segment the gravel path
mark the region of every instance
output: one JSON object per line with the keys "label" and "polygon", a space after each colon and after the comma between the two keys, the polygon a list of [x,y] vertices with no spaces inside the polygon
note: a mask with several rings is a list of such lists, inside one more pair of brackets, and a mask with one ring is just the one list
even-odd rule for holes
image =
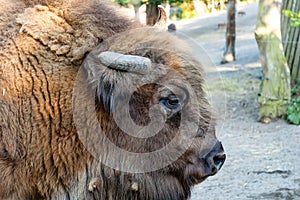
{"label": "gravel path", "polygon": [[[257,96],[261,77],[261,71],[257,47],[254,36],[257,8],[257,3],[245,5],[238,5],[236,10],[242,10],[247,13],[242,16],[237,16],[236,62],[219,65],[224,50],[225,40],[225,27],[218,28],[218,24],[226,22],[226,12],[218,13],[195,19],[176,23],[178,30],[176,34],[185,39],[190,43],[197,57],[204,63],[207,73],[207,89],[210,100],[218,112],[220,117],[217,134],[222,141],[227,155],[227,160],[221,171],[215,176],[209,178],[204,182],[194,188],[191,200],[229,200],[266,199],[275,200],[279,199],[294,200],[300,199],[300,126],[290,125],[281,120],[266,125],[257,122],[258,114]],[[207,56],[210,55],[210,61]]]}

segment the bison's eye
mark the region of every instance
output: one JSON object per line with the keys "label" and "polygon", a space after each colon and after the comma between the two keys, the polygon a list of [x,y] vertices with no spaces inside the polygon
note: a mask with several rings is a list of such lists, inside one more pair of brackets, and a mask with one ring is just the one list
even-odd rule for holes
{"label": "bison's eye", "polygon": [[167,108],[171,110],[179,110],[181,107],[181,103],[179,98],[174,95],[170,95],[167,97],[165,97],[160,100],[160,103]]}

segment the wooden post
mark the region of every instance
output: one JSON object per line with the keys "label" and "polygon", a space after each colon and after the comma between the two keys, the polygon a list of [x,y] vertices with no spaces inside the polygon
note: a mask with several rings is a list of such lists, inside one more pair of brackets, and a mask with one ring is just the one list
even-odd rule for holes
{"label": "wooden post", "polygon": [[156,23],[159,16],[159,11],[158,7],[159,3],[158,0],[149,0],[147,5],[146,6],[146,24],[150,26],[154,26]]}
{"label": "wooden post", "polygon": [[[297,83],[297,79],[300,79],[300,28],[298,27],[291,27],[290,22],[290,18],[282,14],[281,19],[281,23],[282,39],[284,50],[285,56],[287,60],[291,73],[291,77],[292,85],[296,84]],[[290,10],[294,13],[300,13],[300,1],[298,0],[284,0],[283,2],[282,9],[285,10]]]}
{"label": "wooden post", "polygon": [[236,1],[237,0],[229,0],[228,4],[229,4],[227,9],[227,18],[226,37],[226,45],[225,50],[221,63],[222,64],[230,62],[233,62],[235,59],[235,41],[236,37],[235,18],[236,7],[235,9]]}

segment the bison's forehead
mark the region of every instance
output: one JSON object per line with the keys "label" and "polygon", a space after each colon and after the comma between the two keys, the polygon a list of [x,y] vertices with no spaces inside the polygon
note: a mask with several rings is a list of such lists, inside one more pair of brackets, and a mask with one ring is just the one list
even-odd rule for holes
{"label": "bison's forehead", "polygon": [[[180,79],[184,79],[189,82],[200,91],[202,92],[203,76],[203,69],[201,63],[194,57],[192,52],[188,46],[181,40],[175,36],[161,29],[153,28],[140,28],[127,31],[117,34],[101,43],[98,47],[94,48],[91,54],[96,58],[101,52],[108,51],[124,54],[141,56],[150,59],[153,66],[150,74],[145,74],[145,78],[149,76],[149,79],[159,79],[169,73],[168,79],[172,78],[172,75],[175,80],[175,76]],[[104,73],[108,70],[96,69]],[[133,75],[130,79],[134,79]],[[120,76],[126,76],[125,74]]]}

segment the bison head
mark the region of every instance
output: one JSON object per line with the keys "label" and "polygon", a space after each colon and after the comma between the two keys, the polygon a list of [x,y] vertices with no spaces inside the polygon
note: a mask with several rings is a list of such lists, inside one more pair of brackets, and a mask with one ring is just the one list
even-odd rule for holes
{"label": "bison head", "polygon": [[[87,55],[79,72],[75,86],[73,99],[74,119],[80,140],[89,151],[105,170],[99,176],[101,180],[101,186],[113,187],[114,199],[181,199],[189,197],[191,187],[204,180],[209,176],[216,174],[223,164],[225,160],[222,144],[216,139],[214,126],[215,122],[203,88],[203,77],[201,65],[183,43],[175,37],[158,29],[148,28],[127,31],[109,38]],[[115,180],[109,179],[112,173]]]}

